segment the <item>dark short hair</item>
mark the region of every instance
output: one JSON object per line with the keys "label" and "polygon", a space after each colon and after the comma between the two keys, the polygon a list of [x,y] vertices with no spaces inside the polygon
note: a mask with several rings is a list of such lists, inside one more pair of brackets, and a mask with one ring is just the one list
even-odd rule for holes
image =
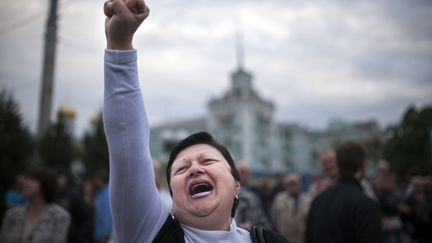
{"label": "dark short hair", "polygon": [[40,187],[42,194],[44,198],[47,203],[51,203],[54,202],[57,193],[57,189],[56,174],[53,170],[46,168],[32,168],[25,172],[24,175],[28,177],[38,181],[40,183]]}
{"label": "dark short hair", "polygon": [[210,146],[214,148],[220,152],[227,161],[231,169],[231,173],[236,181],[240,181],[240,176],[235,166],[234,160],[225,146],[216,141],[212,135],[206,132],[199,132],[189,136],[182,140],[177,144],[176,144],[171,152],[168,163],[167,167],[166,174],[168,185],[171,195],[172,195],[170,184],[170,178],[171,168],[174,161],[179,153],[183,150],[193,145],[200,144],[205,144]]}
{"label": "dark short hair", "polygon": [[339,171],[340,177],[351,177],[364,166],[364,163],[366,159],[366,153],[367,155],[366,149],[363,145],[357,142],[353,141],[346,141],[341,144],[336,150],[337,163]]}

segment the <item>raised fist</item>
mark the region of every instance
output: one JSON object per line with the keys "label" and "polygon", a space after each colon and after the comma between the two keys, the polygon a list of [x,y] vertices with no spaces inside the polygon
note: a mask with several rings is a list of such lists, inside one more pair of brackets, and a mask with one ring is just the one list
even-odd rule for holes
{"label": "raised fist", "polygon": [[132,45],[133,35],[141,24],[147,17],[149,14],[149,9],[143,0],[111,0],[104,3],[104,12],[106,16],[105,25],[105,32],[107,40],[107,49],[125,50],[132,49]]}

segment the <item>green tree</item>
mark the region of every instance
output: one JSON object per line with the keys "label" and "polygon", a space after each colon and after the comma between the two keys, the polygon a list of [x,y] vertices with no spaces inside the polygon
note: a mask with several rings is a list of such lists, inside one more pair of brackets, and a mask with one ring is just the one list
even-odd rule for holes
{"label": "green tree", "polygon": [[91,129],[85,133],[83,140],[84,148],[83,161],[90,173],[95,172],[102,169],[107,171],[109,166],[108,164],[109,158],[108,147],[105,134],[103,125],[102,114],[100,113],[94,120],[93,118]]}
{"label": "green tree", "polygon": [[0,195],[3,195],[4,189],[10,187],[14,176],[18,173],[23,172],[32,156],[34,147],[33,138],[28,128],[23,124],[23,120],[19,110],[19,107],[17,103],[13,98],[5,89],[0,92]]}
{"label": "green tree", "polygon": [[39,142],[39,155],[42,163],[47,166],[61,166],[64,168],[68,168],[76,156],[75,148],[74,147],[72,134],[70,134],[65,125],[60,119],[58,122],[50,126],[48,130],[43,136]]}
{"label": "green tree", "polygon": [[432,107],[426,107],[417,112],[415,107],[408,108],[399,124],[388,129],[388,139],[384,147],[384,157],[388,160],[391,165],[392,169],[405,179],[412,174],[422,175],[432,174],[432,157],[431,153],[432,147],[431,141],[432,137]]}

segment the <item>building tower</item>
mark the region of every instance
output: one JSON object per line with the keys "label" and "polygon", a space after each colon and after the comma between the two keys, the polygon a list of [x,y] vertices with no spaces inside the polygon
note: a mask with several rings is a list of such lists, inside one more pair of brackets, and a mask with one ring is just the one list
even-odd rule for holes
{"label": "building tower", "polygon": [[210,100],[208,104],[208,129],[224,144],[229,148],[236,160],[241,160],[250,165],[252,169],[269,169],[273,168],[273,134],[274,128],[273,119],[274,105],[269,101],[264,100],[253,87],[252,82],[253,78],[252,74],[243,69],[244,56],[242,36],[237,32],[236,49],[237,68],[231,75],[231,87],[222,97]]}

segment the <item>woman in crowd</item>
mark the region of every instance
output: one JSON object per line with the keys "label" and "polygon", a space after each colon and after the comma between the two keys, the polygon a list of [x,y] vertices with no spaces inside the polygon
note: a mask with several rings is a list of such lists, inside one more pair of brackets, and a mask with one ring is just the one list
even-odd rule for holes
{"label": "woman in crowd", "polygon": [[67,211],[60,206],[54,203],[54,196],[56,192],[56,179],[55,175],[52,171],[45,169],[36,169],[26,172],[23,180],[22,193],[28,200],[28,204],[14,207],[7,211],[4,218],[0,235],[0,242],[5,243],[44,243],[48,242],[53,243],[61,243],[66,242],[67,234],[70,223],[70,217]]}
{"label": "woman in crowd", "polygon": [[233,217],[240,190],[239,175],[235,168],[233,160],[226,148],[215,141],[210,134],[204,132],[192,135],[178,143],[171,153],[168,164],[167,173],[168,185],[173,198],[173,207],[171,213],[164,205],[157,191],[149,148],[149,128],[137,74],[136,53],[132,46],[133,35],[140,25],[149,14],[149,10],[143,0],[113,0],[105,3],[104,10],[106,16],[105,29],[107,40],[107,49],[105,53],[105,78],[104,121],[110,153],[110,196],[115,232],[120,243],[125,242],[253,242],[286,242],[282,237],[269,231],[253,227],[250,232],[237,226]]}

